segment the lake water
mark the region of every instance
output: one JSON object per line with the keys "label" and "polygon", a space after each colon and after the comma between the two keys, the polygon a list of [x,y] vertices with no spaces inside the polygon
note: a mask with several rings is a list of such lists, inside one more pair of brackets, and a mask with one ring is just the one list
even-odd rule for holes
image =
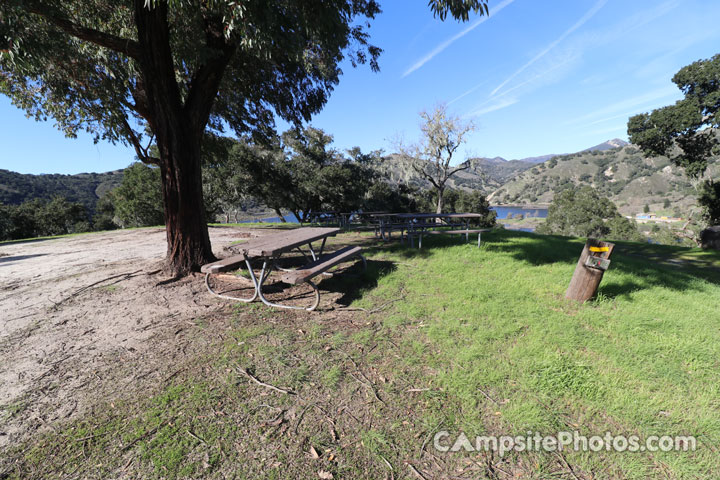
{"label": "lake water", "polygon": [[528,232],[533,232],[534,228],[523,227],[519,228],[515,227],[511,224],[507,224],[502,221],[508,218],[508,216],[512,217],[520,214],[527,218],[531,217],[538,218],[546,218],[548,212],[547,208],[533,208],[511,207],[494,206],[496,207],[491,207],[497,214],[497,219],[498,223],[503,224],[506,228],[510,228],[516,230]]}
{"label": "lake water", "polygon": [[547,218],[548,208],[532,208],[512,207],[508,207],[496,206],[491,208],[496,211],[498,220],[508,219],[508,215],[513,215],[521,214],[525,217]]}

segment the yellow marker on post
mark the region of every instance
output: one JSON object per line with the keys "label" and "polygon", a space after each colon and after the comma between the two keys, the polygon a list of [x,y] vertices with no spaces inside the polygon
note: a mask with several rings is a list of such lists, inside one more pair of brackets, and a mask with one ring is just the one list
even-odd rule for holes
{"label": "yellow marker on post", "polygon": [[589,247],[589,250],[592,252],[598,253],[599,252],[606,252],[610,249],[607,247]]}

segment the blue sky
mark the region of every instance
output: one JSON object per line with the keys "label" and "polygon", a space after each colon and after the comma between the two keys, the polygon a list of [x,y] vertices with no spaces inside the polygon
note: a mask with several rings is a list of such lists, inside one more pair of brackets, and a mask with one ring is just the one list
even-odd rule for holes
{"label": "blue sky", "polygon": [[[381,73],[372,73],[369,68],[344,66],[344,75],[324,110],[310,123],[334,135],[336,148],[359,146],[365,151],[376,149],[393,150],[393,142],[399,138],[408,143],[418,139],[418,113],[440,102],[448,103],[450,110],[478,127],[456,160],[469,156],[500,156],[509,159],[552,153],[573,152],[615,137],[626,139],[626,122],[629,115],[663,106],[682,97],[670,79],[681,66],[720,53],[719,2],[715,0],[556,0],[548,3],[535,0],[490,0],[491,17],[473,17],[466,23],[434,20],[425,1],[383,0],[383,11],[371,28],[372,42],[385,50],[380,59]],[[0,168],[27,173],[72,173],[110,170],[127,166],[135,157],[130,148],[102,143],[95,145],[88,136],[68,140],[48,122],[42,124],[25,118],[23,112],[12,106],[6,97],[0,97]]]}

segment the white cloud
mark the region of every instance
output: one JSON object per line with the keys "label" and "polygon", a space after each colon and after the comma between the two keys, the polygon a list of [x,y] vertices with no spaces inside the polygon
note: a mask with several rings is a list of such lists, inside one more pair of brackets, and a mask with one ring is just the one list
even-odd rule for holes
{"label": "white cloud", "polygon": [[451,45],[453,43],[466,35],[507,6],[513,3],[516,0],[504,0],[495,7],[490,9],[488,16],[482,17],[454,36],[441,43],[427,54],[415,63],[402,74],[402,79],[420,68],[429,61]]}
{"label": "white cloud", "polygon": [[495,95],[498,91],[518,75],[547,54],[568,36],[582,26],[588,21],[606,4],[608,0],[599,0],[585,15],[559,37],[529,61],[511,75],[491,92],[491,95]]}

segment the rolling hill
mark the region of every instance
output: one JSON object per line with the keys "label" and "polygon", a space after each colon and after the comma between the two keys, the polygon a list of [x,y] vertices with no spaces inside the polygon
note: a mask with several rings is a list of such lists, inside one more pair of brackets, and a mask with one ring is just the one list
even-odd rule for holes
{"label": "rolling hill", "polygon": [[[460,165],[469,164],[469,169],[461,171],[452,176],[448,182],[448,186],[453,189],[480,190],[486,195],[500,187],[506,182],[525,170],[532,167],[532,163],[519,160],[507,161],[499,157],[494,158],[472,158]],[[416,159],[407,158],[396,154],[390,154],[373,164],[373,168],[383,177],[393,184],[402,183],[422,188],[429,188],[431,184],[414,170],[413,164],[419,165],[421,161]]]}
{"label": "rolling hill", "polygon": [[[493,204],[546,204],[551,202],[555,192],[570,185],[591,185],[616,203],[623,214],[639,213],[647,203],[653,211],[661,211],[666,199],[671,202],[673,208],[664,210],[669,214],[677,213],[682,217],[695,202],[695,190],[682,169],[674,165],[665,157],[646,158],[638,148],[619,139],[612,139],[576,153],[561,155],[550,154],[516,160],[507,160],[501,157],[487,158],[482,157],[472,158],[463,163],[468,168],[455,174],[448,182],[449,188],[482,191]],[[119,185],[122,179],[122,170],[100,173],[32,175],[0,170],[0,203],[15,205],[34,198],[50,199],[57,195],[83,204],[93,211],[98,198],[111,189]],[[431,187],[411,166],[418,161],[392,153],[376,161],[372,166],[391,183],[403,183],[423,188]],[[708,173],[714,177],[720,176],[720,163],[712,162]]]}
{"label": "rolling hill", "polygon": [[[661,210],[666,199],[671,203],[673,209],[684,215],[695,202],[695,189],[681,168],[674,165],[665,157],[645,157],[638,147],[623,142],[613,148],[610,140],[608,147],[555,157],[519,174],[489,195],[492,203],[532,204],[551,202],[556,191],[571,185],[591,185],[612,200],[625,215],[641,212],[646,203],[655,211]],[[715,159],[710,165],[709,174],[714,178],[720,176],[720,166]]]}
{"label": "rolling hill", "polygon": [[79,202],[86,206],[90,211],[94,211],[97,200],[108,191],[119,185],[122,179],[122,170],[103,173],[84,173],[72,175],[50,174],[36,175],[19,173],[0,169],[0,204],[16,205],[35,198],[49,200],[56,196],[61,196],[72,202]]}

